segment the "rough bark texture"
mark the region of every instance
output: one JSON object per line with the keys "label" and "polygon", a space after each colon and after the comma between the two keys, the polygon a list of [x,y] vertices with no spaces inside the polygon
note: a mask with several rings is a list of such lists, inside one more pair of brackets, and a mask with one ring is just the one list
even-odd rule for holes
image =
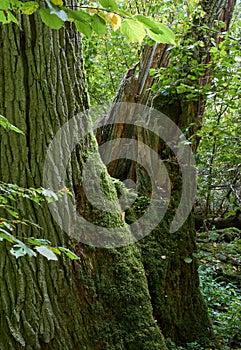
{"label": "rough bark texture", "polygon": [[[169,210],[161,224],[147,237],[140,242],[140,249],[142,253],[143,262],[148,279],[150,293],[155,317],[165,337],[170,337],[178,343],[197,341],[204,344],[209,342],[212,336],[211,326],[205,305],[200,294],[197,270],[197,263],[193,255],[196,251],[196,242],[193,216],[191,215],[183,226],[176,233],[170,234],[169,227],[179,202],[182,189],[181,184],[181,178],[178,166],[173,155],[158,137],[139,127],[130,126],[126,123],[131,123],[131,113],[128,113],[128,121],[123,113],[123,123],[101,128],[97,133],[97,139],[100,145],[108,140],[117,138],[134,138],[148,145],[165,160],[172,186],[172,195]],[[193,135],[200,126],[205,106],[205,98],[201,97],[191,101],[186,98],[185,94],[180,95],[167,96],[161,93],[156,95],[154,99],[150,95],[150,89],[154,81],[148,74],[149,68],[167,67],[170,57],[167,45],[157,45],[152,49],[146,46],[144,50],[143,59],[140,64],[140,71],[136,78],[135,69],[128,71],[113,102],[132,102],[150,104],[156,109],[167,115],[183,131],[191,125],[196,126],[189,128],[189,136]],[[125,161],[121,159],[112,162],[108,168],[109,173],[114,177],[121,179],[130,178],[138,183],[139,194],[149,197],[151,193],[151,185],[146,179],[145,171],[135,163]],[[226,31],[236,2],[214,0],[201,3],[206,13],[205,18],[201,20],[211,28],[215,20],[221,19],[226,22]],[[210,48],[210,38],[205,38],[205,53],[193,51],[193,55],[199,63],[208,63],[210,59],[208,52]],[[203,33],[199,29],[200,22],[194,18],[193,28],[185,35],[195,42],[203,39]],[[204,76],[194,83],[203,85],[210,80],[210,72],[206,71]],[[105,118],[105,123],[115,120],[114,109]],[[132,223],[137,215],[134,209],[134,213],[127,213],[126,218]],[[183,260],[187,257],[191,257],[192,261],[189,265]]]}
{"label": "rough bark texture", "polygon": [[[121,249],[94,249],[77,242],[72,247],[81,258],[81,262],[71,263],[68,259],[60,258],[58,262],[49,262],[41,256],[35,259],[21,258],[17,260],[8,253],[9,247],[1,243],[0,248],[0,290],[1,294],[0,309],[0,349],[25,349],[29,350],[46,349],[71,350],[116,349],[166,349],[162,334],[155,322],[145,273],[138,249],[134,246]],[[25,132],[25,137],[1,131],[1,155],[0,174],[1,180],[28,187],[32,186],[37,187],[42,186],[42,175],[47,146],[59,128],[69,119],[88,106],[81,54],[80,39],[71,26],[57,31],[51,30],[41,23],[39,17],[34,15],[20,18],[20,26],[12,25],[0,26],[0,113]],[[36,208],[31,202],[17,203],[23,216],[39,224],[44,229],[40,232],[24,227],[15,232],[20,236],[46,237],[54,244],[68,246],[70,240],[57,226],[46,207]],[[70,185],[75,189],[79,202],[79,211],[84,210],[81,206],[79,182],[85,156],[96,149],[96,143],[91,133],[73,154],[72,171],[69,175]],[[99,157],[97,155],[95,167],[102,167],[105,175],[105,185],[110,196],[116,197],[115,189]],[[102,214],[102,221],[112,220],[113,224],[120,224],[121,219]],[[85,210],[85,214],[91,219],[91,213]]]}
{"label": "rough bark texture", "polygon": [[[0,290],[1,294],[0,309],[0,349],[43,349],[73,350],[112,349],[166,350],[161,332],[180,342],[196,340],[207,344],[210,333],[208,318],[199,293],[195,260],[189,265],[182,260],[196,250],[192,217],[175,235],[169,235],[168,228],[173,216],[174,208],[180,197],[180,183],[175,179],[178,169],[173,164],[172,174],[174,187],[173,208],[159,227],[139,245],[120,249],[97,249],[85,246],[78,242],[72,247],[81,258],[80,262],[74,263],[62,258],[57,262],[47,262],[42,256],[31,260],[23,258],[17,260],[8,253],[9,246],[0,245]],[[36,15],[20,18],[20,27],[10,25],[0,26],[0,113],[25,132],[25,136],[1,132],[1,155],[0,174],[1,180],[24,186],[41,186],[43,166],[47,146],[59,128],[69,119],[88,106],[85,88],[79,38],[71,27],[55,31],[49,30]],[[25,227],[17,230],[19,236],[27,234],[47,238],[55,245],[69,245],[69,238],[60,231],[46,207],[37,208],[31,203],[18,203],[23,215],[44,227],[40,233]],[[84,160],[88,154],[96,149],[95,141],[91,133],[73,154],[70,184],[75,190],[78,201],[78,209],[91,219],[97,220],[101,217],[91,212],[91,207],[85,207],[81,197],[82,189],[79,185]],[[130,90],[127,101],[146,103],[148,96],[144,94],[151,79],[144,68],[139,88]],[[182,121],[185,125],[190,122],[195,114],[196,106],[186,106]],[[104,167],[106,190],[113,199],[117,196]],[[100,220],[118,225],[122,219],[104,214]],[[163,45],[156,48],[161,61],[169,60]],[[139,130],[137,137],[150,142],[150,137]],[[127,222],[134,220],[135,212],[128,212]],[[103,166],[97,156],[95,165],[96,169]],[[128,227],[123,223],[124,230],[128,233]]]}

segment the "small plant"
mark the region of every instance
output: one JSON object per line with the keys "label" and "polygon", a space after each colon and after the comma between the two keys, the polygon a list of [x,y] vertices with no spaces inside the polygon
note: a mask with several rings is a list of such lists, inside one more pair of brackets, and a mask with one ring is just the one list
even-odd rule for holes
{"label": "small plant", "polygon": [[[20,224],[33,226],[39,229],[42,229],[33,222],[21,217],[20,213],[15,209],[14,202],[21,200],[19,199],[29,200],[36,204],[40,205],[41,202],[51,202],[56,201],[64,195],[71,195],[68,189],[64,188],[56,192],[51,190],[42,188],[36,189],[33,188],[27,189],[14,184],[5,183],[0,181],[0,208],[2,215],[0,215],[0,242],[5,241],[10,248],[9,252],[17,258],[24,256],[35,257],[39,254],[50,260],[58,260],[57,255],[61,255],[62,253],[72,260],[79,260],[79,257],[67,248],[58,246],[59,247],[53,247],[50,241],[45,239],[32,237],[16,237],[13,233],[15,227]],[[22,131],[8,121],[9,120],[0,114],[0,126],[9,131],[13,131],[22,135],[25,135]]]}
{"label": "small plant", "polygon": [[201,288],[204,297],[207,302],[210,314],[213,324],[214,331],[221,349],[235,348],[236,346],[240,346],[241,342],[241,336],[240,332],[241,326],[241,295],[239,286],[231,283],[226,283],[223,281],[218,282],[218,276],[215,277],[216,273],[215,268],[202,264],[199,269]]}

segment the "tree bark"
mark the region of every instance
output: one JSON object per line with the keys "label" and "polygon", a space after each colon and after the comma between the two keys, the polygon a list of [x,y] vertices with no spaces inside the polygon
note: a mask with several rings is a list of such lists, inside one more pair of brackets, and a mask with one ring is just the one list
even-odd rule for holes
{"label": "tree bark", "polygon": [[[144,238],[140,243],[143,261],[148,280],[150,293],[155,317],[165,337],[169,337],[180,343],[196,341],[207,345],[212,336],[211,326],[206,307],[200,294],[197,267],[197,262],[195,258],[196,246],[196,239],[193,214],[191,214],[183,226],[177,232],[170,234],[170,226],[180,199],[182,189],[180,173],[174,156],[158,137],[146,129],[134,126],[135,110],[128,114],[128,120],[123,112],[123,123],[110,125],[100,128],[97,132],[97,140],[100,145],[115,138],[133,138],[147,145],[165,160],[172,186],[172,194],[168,212],[160,224],[149,236]],[[183,131],[188,127],[188,137],[192,136],[200,128],[205,106],[205,98],[201,96],[194,100],[187,99],[185,94],[167,95],[160,93],[153,98],[149,92],[155,80],[149,74],[149,68],[168,67],[170,56],[167,45],[157,45],[152,49],[148,46],[144,48],[143,59],[140,63],[140,71],[137,77],[134,70],[128,71],[121,84],[113,104],[113,108],[105,117],[104,122],[100,121],[101,125],[115,122],[115,102],[124,102],[148,104],[168,116]],[[146,180],[147,176],[145,170],[141,169],[136,162],[117,160],[112,162],[108,168],[110,175],[121,180],[130,178],[137,183],[140,196],[151,197],[152,188],[150,183]],[[215,20],[221,20],[225,22],[227,31],[235,5],[234,1],[224,1],[214,0],[200,3],[206,11],[203,21],[211,30]],[[205,40],[205,52],[194,50],[193,55],[199,64],[210,62],[209,52],[212,33],[210,29],[209,36],[204,39],[198,18],[194,18],[193,26],[185,36],[194,41]],[[210,80],[210,73],[207,69],[205,74],[194,83],[204,85]],[[135,220],[133,213],[126,213],[127,221],[131,222]],[[187,256],[192,259],[190,263],[185,262]],[[192,149],[196,150],[199,139]],[[190,70],[187,66],[186,70],[187,76]]]}
{"label": "tree bark", "polygon": [[[17,260],[9,253],[9,246],[1,243],[0,268],[1,283],[0,320],[1,330],[0,345],[1,349],[25,349],[29,350],[46,349],[71,350],[82,349],[166,349],[162,334],[155,322],[145,273],[138,248],[134,246],[118,249],[108,249],[89,247],[79,242],[71,242],[69,237],[60,230],[50,214],[47,205],[40,208],[28,202],[18,202],[18,208],[23,216],[39,224],[43,229],[39,232],[30,228],[22,227],[15,231],[19,237],[33,236],[47,238],[54,244],[70,247],[81,257],[80,262],[71,263],[68,259],[60,258],[58,262],[49,262],[44,258],[39,256],[35,259],[21,258]],[[20,26],[13,25],[0,25],[0,74],[2,82],[0,88],[0,113],[8,118],[11,122],[24,131],[25,137],[1,131],[1,155],[0,174],[1,180],[27,187],[39,187],[43,185],[43,169],[48,145],[60,127],[79,112],[88,108],[88,99],[86,91],[80,38],[71,25],[67,25],[59,31],[51,30],[43,25],[38,15],[20,17]],[[96,219],[90,208],[81,201],[82,189],[79,185],[84,162],[87,154],[94,154],[98,146],[91,132],[73,153],[69,175],[69,187],[75,190],[79,212],[84,212],[88,219]],[[117,198],[113,184],[97,153],[95,167],[101,167],[105,177],[104,183],[112,198]],[[124,233],[128,233],[128,228],[119,217],[104,213],[101,218],[102,222],[112,221],[113,225],[122,224]],[[91,121],[83,114],[84,121],[87,125]],[[59,158],[63,157],[60,151]]]}

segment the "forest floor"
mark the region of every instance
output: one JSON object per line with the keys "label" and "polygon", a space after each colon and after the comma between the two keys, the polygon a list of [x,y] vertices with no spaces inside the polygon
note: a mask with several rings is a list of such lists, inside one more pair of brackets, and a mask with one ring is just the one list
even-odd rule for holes
{"label": "forest floor", "polygon": [[[235,228],[229,228],[225,229],[197,233],[197,239],[199,250],[196,255],[200,264],[199,269],[201,289],[208,306],[210,315],[217,340],[217,350],[223,350],[232,349],[241,350],[241,231]],[[169,349],[202,350],[210,350],[214,348],[204,348],[196,343],[187,344],[185,348],[176,346],[170,343]]]}
{"label": "forest floor", "polygon": [[221,349],[241,349],[241,231],[235,228],[226,228],[226,229],[203,232],[198,234],[198,241],[199,251],[198,256],[200,264],[199,271],[202,290],[205,299],[208,305],[210,314],[213,324],[214,330],[218,340]]}

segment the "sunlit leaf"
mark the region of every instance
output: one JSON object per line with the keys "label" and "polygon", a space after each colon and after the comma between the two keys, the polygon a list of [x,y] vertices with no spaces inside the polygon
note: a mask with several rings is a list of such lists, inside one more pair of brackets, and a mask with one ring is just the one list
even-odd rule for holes
{"label": "sunlit leaf", "polygon": [[58,247],[58,249],[66,255],[66,256],[72,260],[80,260],[80,258],[78,256],[68,249],[63,247]]}
{"label": "sunlit leaf", "polygon": [[23,14],[30,15],[34,13],[38,9],[39,5],[36,1],[30,1],[23,3],[21,6],[21,11]]}
{"label": "sunlit leaf", "polygon": [[63,1],[61,0],[51,0],[52,3],[57,6],[63,6]]}
{"label": "sunlit leaf", "polygon": [[114,11],[118,10],[118,6],[114,0],[98,0],[98,1],[104,8],[109,9]]}
{"label": "sunlit leaf", "polygon": [[10,249],[10,253],[15,256],[16,259],[18,259],[18,258],[26,255],[27,253],[23,248],[18,246],[14,246],[14,247]]}
{"label": "sunlit leaf", "polygon": [[[171,30],[170,33],[167,29],[167,31],[163,31],[163,34],[158,34],[153,32],[152,30],[148,29],[147,28],[147,33],[149,37],[153,40],[157,42],[164,43],[168,44],[175,45],[175,36],[173,32]],[[168,29],[167,27],[163,26],[164,28]]]}
{"label": "sunlit leaf", "polygon": [[10,6],[10,0],[1,0],[0,3],[0,10],[8,10]]}
{"label": "sunlit leaf", "polygon": [[68,16],[66,12],[64,10],[60,9],[52,4],[53,2],[52,3],[48,0],[46,0],[47,3],[50,10],[50,14],[56,15],[58,17],[63,21],[64,21],[64,22],[68,20]]}
{"label": "sunlit leaf", "polygon": [[50,14],[50,9],[41,8],[39,11],[41,18],[44,24],[45,24],[51,28],[54,29],[59,29],[62,27],[63,23],[63,22],[58,16],[54,14]]}
{"label": "sunlit leaf", "polygon": [[135,42],[142,42],[146,34],[145,30],[142,23],[135,21],[131,19],[125,19],[122,23],[120,27],[122,33],[127,36],[130,41]]}
{"label": "sunlit leaf", "polygon": [[43,192],[43,194],[46,198],[49,203],[55,201],[59,200],[58,199],[58,198],[57,194],[53,191],[48,189],[44,189]]}
{"label": "sunlit leaf", "polygon": [[17,132],[15,133],[19,133],[23,135],[25,134],[18,128],[10,123],[4,116],[0,115],[0,126],[4,127],[3,128],[11,130]]}
{"label": "sunlit leaf", "polygon": [[104,35],[106,32],[106,25],[105,21],[98,15],[96,14],[92,16],[91,21],[91,25],[93,29],[96,33],[96,34],[100,35]]}
{"label": "sunlit leaf", "polygon": [[108,13],[107,17],[108,17],[110,24],[112,27],[115,32],[121,25],[121,17],[118,15],[114,13]]}
{"label": "sunlit leaf", "polygon": [[54,261],[58,260],[58,259],[55,253],[48,248],[44,246],[39,246],[35,247],[35,248],[39,254],[40,254],[45,257],[49,260],[54,260]]}
{"label": "sunlit leaf", "polygon": [[5,230],[1,228],[0,229],[0,236],[1,238],[6,240],[10,242],[11,243],[12,243],[16,242],[16,238],[11,234],[9,233]]}
{"label": "sunlit leaf", "polygon": [[154,33],[161,34],[163,33],[159,27],[158,28],[158,23],[156,22],[151,18],[146,17],[142,15],[135,15],[134,18],[135,19],[144,24],[145,27],[148,28],[154,32]]}
{"label": "sunlit leaf", "polygon": [[36,256],[36,253],[31,249],[25,245],[22,241],[18,240],[17,239],[18,244],[14,245],[12,249],[9,252],[17,258],[18,258],[27,254],[28,256],[33,257],[31,256]]}
{"label": "sunlit leaf", "polygon": [[78,31],[83,34],[87,37],[90,38],[92,34],[92,29],[89,23],[80,21],[79,20],[75,20],[75,24]]}
{"label": "sunlit leaf", "polygon": [[75,11],[71,9],[65,8],[65,10],[68,15],[68,17],[73,19],[76,20],[83,22],[85,22],[87,23],[91,21],[91,15],[90,15],[86,12],[82,10],[76,11]]}
{"label": "sunlit leaf", "polygon": [[10,208],[6,206],[5,207],[6,211],[12,216],[15,218],[19,218],[19,214],[17,212]]}
{"label": "sunlit leaf", "polygon": [[48,247],[50,250],[56,254],[60,255],[61,253],[62,252],[58,249],[60,248],[54,247]]}
{"label": "sunlit leaf", "polygon": [[32,237],[28,238],[27,240],[30,244],[39,245],[48,245],[52,243],[48,240],[44,239],[39,239]]}

